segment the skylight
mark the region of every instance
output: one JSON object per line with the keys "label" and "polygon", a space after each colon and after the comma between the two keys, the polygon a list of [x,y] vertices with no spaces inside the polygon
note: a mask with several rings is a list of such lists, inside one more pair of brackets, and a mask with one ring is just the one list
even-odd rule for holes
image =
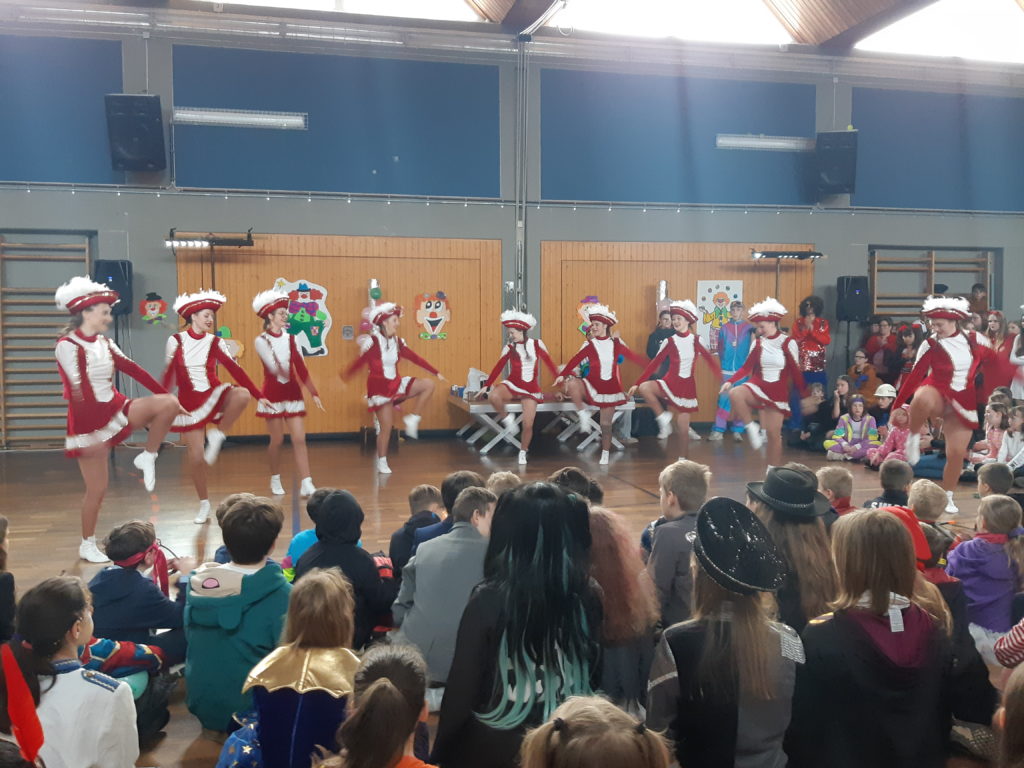
{"label": "skylight", "polygon": [[1024,9],[1014,0],[938,0],[940,1],[915,13],[864,39],[855,46],[857,50],[936,57],[952,57],[995,62],[1024,63]]}
{"label": "skylight", "polygon": [[349,13],[449,21],[481,21],[481,17],[475,12],[465,0],[209,0],[213,2],[221,2],[226,5],[235,4],[297,10],[332,11]]}
{"label": "skylight", "polygon": [[745,44],[777,45],[794,42],[762,0],[629,0],[569,0],[566,8],[554,16],[547,26],[566,30],[570,29],[619,35],[647,37],[671,37],[691,41]]}

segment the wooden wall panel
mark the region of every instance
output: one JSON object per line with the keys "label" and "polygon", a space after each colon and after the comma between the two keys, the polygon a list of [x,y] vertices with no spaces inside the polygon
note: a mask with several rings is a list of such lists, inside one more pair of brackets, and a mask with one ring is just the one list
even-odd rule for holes
{"label": "wooden wall panel", "polygon": [[[451,382],[438,382],[438,392],[424,414],[423,430],[456,428],[464,421],[446,404],[446,391],[450,383],[465,383],[468,368],[492,364],[501,347],[501,242],[492,240],[280,235],[255,235],[255,248],[217,248],[214,254],[178,250],[178,279],[181,292],[214,286],[230,299],[218,316],[218,326],[226,325],[245,348],[240,363],[259,385],[263,371],[252,345],[263,326],[250,307],[253,295],[272,286],[275,278],[306,279],[326,285],[333,324],[327,339],[329,356],[305,358],[327,411],[321,414],[310,401],[306,429],[311,433],[352,432],[372,423],[365,407],[365,369],[344,386],[337,374],[359,355],[356,342],[342,339],[342,325],[352,325],[358,331],[361,310],[366,307],[368,279],[375,278],[381,283],[384,301],[397,301],[406,309],[400,332],[412,349],[435,365]],[[449,296],[452,313],[447,340],[421,340],[414,318],[418,294],[442,290]],[[250,408],[237,424],[234,434],[264,434],[266,429]],[[429,375],[403,361],[401,368],[405,375]]]}
{"label": "wooden wall panel", "polygon": [[[577,305],[584,296],[595,295],[615,311],[619,320],[618,328],[624,341],[643,355],[647,338],[656,323],[655,307],[658,281],[667,279],[670,299],[694,298],[697,280],[716,279],[742,279],[746,306],[775,293],[777,264],[780,268],[778,299],[792,312],[782,321],[785,327],[791,323],[799,301],[813,290],[813,261],[752,261],[751,250],[813,250],[812,244],[544,242],[541,247],[542,313],[543,336],[557,363],[566,362],[584,340],[578,330]],[[719,383],[706,372],[705,366],[698,366],[699,421],[713,421]],[[640,371],[630,363],[625,363],[622,382],[628,387],[638,378]]]}

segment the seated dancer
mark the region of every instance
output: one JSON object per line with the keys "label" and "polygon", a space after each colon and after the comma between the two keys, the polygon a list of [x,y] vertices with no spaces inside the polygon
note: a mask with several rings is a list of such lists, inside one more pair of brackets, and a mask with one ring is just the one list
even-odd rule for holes
{"label": "seated dancer", "polygon": [[587,307],[586,314],[592,335],[569,362],[565,364],[554,383],[556,387],[584,361],[589,361],[589,369],[582,377],[571,379],[567,384],[568,393],[576,407],[579,415],[581,430],[589,433],[594,427],[590,414],[586,409],[588,405],[599,408],[602,435],[600,464],[608,465],[611,445],[611,429],[616,408],[628,401],[620,379],[618,359],[620,354],[641,367],[646,367],[648,361],[633,351],[619,338],[610,336],[609,331],[617,322],[617,315],[606,306],[598,304]]}
{"label": "seated dancer", "polygon": [[[743,367],[722,385],[721,392],[729,392],[733,410],[744,423],[751,446],[757,450],[766,442],[759,425],[753,421],[753,412],[758,409],[767,435],[768,451],[768,464],[775,466],[781,465],[781,431],[784,418],[790,414],[789,395],[791,383],[798,388],[806,404],[807,392],[799,364],[799,352],[796,342],[780,330],[779,321],[787,312],[786,308],[774,298],[769,297],[751,307],[749,321],[755,324],[758,336]],[[744,377],[748,378],[746,383],[733,387]]]}
{"label": "seated dancer", "polygon": [[[631,396],[637,389],[654,413],[659,428],[658,439],[666,439],[671,432],[672,410],[675,414],[681,443],[680,458],[685,458],[689,451],[691,414],[697,411],[698,407],[694,369],[697,356],[701,356],[718,377],[719,363],[691,329],[698,319],[696,306],[688,300],[670,302],[669,307],[674,334],[663,341],[658,352],[645,369],[638,380],[637,385],[629,390]],[[651,376],[664,361],[669,361],[668,370],[661,379],[651,380]],[[668,411],[661,405],[667,403]]]}
{"label": "seated dancer", "polygon": [[[481,396],[486,395],[506,427],[511,431],[515,425],[515,417],[507,412],[505,407],[509,401],[519,401],[522,405],[523,418],[518,463],[524,466],[527,462],[527,454],[532,438],[534,422],[538,403],[543,401],[540,385],[540,368],[537,362],[543,362],[553,376],[557,376],[557,370],[543,342],[539,339],[529,339],[526,334],[537,324],[533,315],[509,309],[500,315],[501,324],[508,330],[508,343],[502,356],[494,367],[484,386]],[[492,386],[507,364],[509,368],[509,375],[496,386]]]}
{"label": "seated dancer", "polygon": [[397,366],[400,359],[409,360],[443,381],[447,380],[430,363],[411,350],[397,333],[403,311],[401,306],[391,302],[386,302],[373,307],[368,318],[374,329],[361,346],[362,353],[342,374],[342,380],[346,381],[362,366],[369,366],[366,398],[369,410],[376,415],[379,427],[377,435],[377,472],[383,474],[392,473],[387,461],[387,452],[394,421],[394,413],[398,405],[407,403],[403,420],[406,438],[418,439],[419,412],[435,390],[435,383],[431,380],[399,375]]}

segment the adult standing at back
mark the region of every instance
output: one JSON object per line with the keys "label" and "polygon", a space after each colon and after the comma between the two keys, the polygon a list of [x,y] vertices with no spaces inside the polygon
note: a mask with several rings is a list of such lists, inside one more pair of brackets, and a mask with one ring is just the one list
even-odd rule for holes
{"label": "adult standing at back", "polygon": [[[656,327],[648,336],[646,347],[646,355],[651,361],[656,357],[663,341],[671,337],[675,332],[672,326],[670,310],[666,307],[660,310]],[[666,360],[650,378],[655,379],[660,379],[668,372],[669,364]]]}
{"label": "adult standing at back", "polygon": [[[827,391],[826,355],[828,346],[831,342],[830,322],[822,316],[824,309],[824,302],[819,296],[812,295],[804,298],[799,304],[799,315],[790,332],[791,337],[797,342],[800,368],[807,386],[817,382],[822,384],[823,391]],[[800,425],[800,399],[798,390],[794,388],[791,392],[790,399],[791,417],[790,424],[794,428]]]}

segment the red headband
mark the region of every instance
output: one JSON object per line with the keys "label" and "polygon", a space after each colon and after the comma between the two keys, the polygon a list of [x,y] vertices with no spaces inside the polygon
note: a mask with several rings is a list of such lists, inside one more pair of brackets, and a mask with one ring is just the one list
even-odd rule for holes
{"label": "red headband", "polygon": [[158,585],[166,596],[169,596],[169,578],[166,558],[160,547],[159,541],[155,540],[148,548],[128,558],[113,562],[120,567],[131,567],[142,562],[150,552],[155,552],[157,556],[152,571],[153,582]]}

